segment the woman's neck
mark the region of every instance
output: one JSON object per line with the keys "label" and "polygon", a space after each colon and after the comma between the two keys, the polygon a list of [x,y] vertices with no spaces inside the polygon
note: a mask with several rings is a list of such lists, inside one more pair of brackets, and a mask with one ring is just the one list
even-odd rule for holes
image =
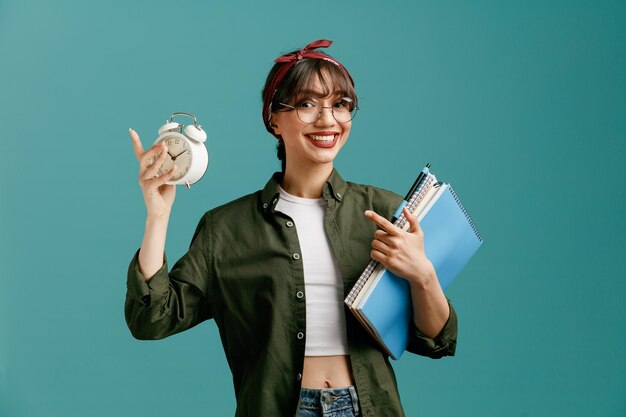
{"label": "woman's neck", "polygon": [[333,163],[322,165],[304,170],[298,170],[287,165],[286,170],[281,183],[281,187],[288,193],[292,195],[304,198],[320,198],[322,195],[322,191],[325,183],[333,171]]}

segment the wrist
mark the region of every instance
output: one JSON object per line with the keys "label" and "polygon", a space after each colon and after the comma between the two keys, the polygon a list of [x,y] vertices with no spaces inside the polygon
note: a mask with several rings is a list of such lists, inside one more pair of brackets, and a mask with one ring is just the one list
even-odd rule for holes
{"label": "wrist", "polygon": [[429,265],[430,267],[424,270],[419,271],[414,275],[408,278],[409,283],[414,289],[427,290],[435,285],[438,285],[438,278],[435,270],[431,263]]}
{"label": "wrist", "polygon": [[146,227],[166,227],[169,221],[169,211],[168,213],[159,215],[148,214],[146,218]]}

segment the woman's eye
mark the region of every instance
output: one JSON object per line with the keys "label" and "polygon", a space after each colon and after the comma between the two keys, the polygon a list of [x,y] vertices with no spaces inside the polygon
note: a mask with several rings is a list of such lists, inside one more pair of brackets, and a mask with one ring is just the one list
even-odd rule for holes
{"label": "woman's eye", "polygon": [[348,100],[343,99],[336,102],[335,101],[334,107],[337,108],[351,108],[352,102]]}
{"label": "woman's eye", "polygon": [[295,107],[303,109],[305,109],[316,108],[315,103],[307,101],[302,102],[298,103],[297,103]]}

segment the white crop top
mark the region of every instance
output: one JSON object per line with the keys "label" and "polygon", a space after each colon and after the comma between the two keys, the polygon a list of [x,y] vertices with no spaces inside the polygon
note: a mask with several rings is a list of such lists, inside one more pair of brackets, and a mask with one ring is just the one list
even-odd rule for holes
{"label": "white crop top", "polygon": [[299,241],[304,273],[306,309],[305,356],[319,356],[348,355],[348,349],[343,297],[344,289],[341,275],[324,230],[324,217],[326,202],[322,199],[312,199],[299,197],[288,194],[279,186],[280,198],[274,209],[289,216],[294,221]]}

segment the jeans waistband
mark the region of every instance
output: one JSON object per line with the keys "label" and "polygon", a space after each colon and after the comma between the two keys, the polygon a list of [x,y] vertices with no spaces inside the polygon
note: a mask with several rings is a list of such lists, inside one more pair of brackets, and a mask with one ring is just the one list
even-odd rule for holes
{"label": "jeans waistband", "polygon": [[300,407],[308,409],[321,409],[323,413],[327,413],[347,408],[352,408],[357,416],[359,412],[359,405],[357,393],[353,385],[343,388],[333,388],[321,389],[301,388],[300,397]]}

